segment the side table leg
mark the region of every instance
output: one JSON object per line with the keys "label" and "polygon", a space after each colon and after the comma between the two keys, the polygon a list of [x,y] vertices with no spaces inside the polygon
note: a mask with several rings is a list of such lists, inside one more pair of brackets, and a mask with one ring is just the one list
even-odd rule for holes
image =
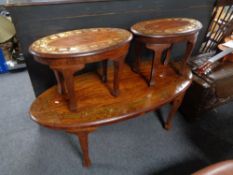
{"label": "side table leg", "polygon": [[185,92],[184,92],[178,96],[173,100],[171,109],[168,115],[167,120],[165,123],[165,129],[169,130],[172,126],[172,119],[174,118],[175,114],[180,106],[183,100],[183,98],[185,94]]}
{"label": "side table leg", "polygon": [[74,72],[69,70],[65,70],[64,72],[63,70],[63,74],[65,85],[66,85],[67,93],[69,100],[69,109],[72,111],[76,111],[77,109],[76,99],[74,83]]}
{"label": "side table leg", "polygon": [[173,46],[172,44],[169,49],[168,47],[168,49],[166,55],[166,57],[164,61],[164,65],[168,65],[171,58],[171,54]]}
{"label": "side table leg", "polygon": [[105,83],[106,83],[108,78],[107,77],[107,72],[108,60],[104,60],[103,62],[102,60],[102,72],[103,70],[102,75],[102,82]]}
{"label": "side table leg", "polygon": [[149,86],[151,86],[155,85],[155,82],[156,72],[157,74],[156,70],[161,64],[161,59],[163,51],[171,46],[171,44],[147,44],[146,47],[154,52],[154,56],[152,65],[151,70],[149,84]]}
{"label": "side table leg", "polygon": [[181,71],[181,75],[186,75],[186,68],[185,70],[187,62],[190,57],[195,46],[195,45],[197,38],[197,34],[191,39],[189,39],[191,40],[187,42],[185,54],[183,60],[183,67]]}
{"label": "side table leg", "polygon": [[76,135],[78,136],[80,143],[81,148],[83,153],[83,166],[88,167],[91,165],[91,161],[89,157],[89,153],[88,142],[88,136],[89,132],[85,131],[81,132],[77,132]]}
{"label": "side table leg", "polygon": [[135,50],[136,57],[135,61],[133,65],[133,71],[137,73],[140,73],[140,62],[141,58],[142,46],[142,42],[141,44],[138,40],[136,43]]}
{"label": "side table leg", "polygon": [[122,70],[123,64],[123,60],[122,58],[119,60],[114,60],[114,73],[113,88],[113,94],[114,96],[118,96],[119,95],[119,91],[120,75]]}
{"label": "side table leg", "polygon": [[154,52],[154,56],[152,65],[151,70],[150,78],[149,82],[149,86],[151,86],[155,85],[156,68],[158,68],[158,65],[162,63],[161,62],[162,51],[158,50],[157,52]]}
{"label": "side table leg", "polygon": [[65,90],[63,77],[61,73],[59,71],[55,70],[54,69],[54,73],[57,81],[58,92],[62,95],[66,93]]}

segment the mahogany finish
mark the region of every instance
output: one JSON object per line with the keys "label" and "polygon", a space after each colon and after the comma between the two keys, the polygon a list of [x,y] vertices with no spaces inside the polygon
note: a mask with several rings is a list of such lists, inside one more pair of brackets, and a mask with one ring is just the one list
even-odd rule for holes
{"label": "mahogany finish", "polygon": [[119,96],[119,84],[120,74],[124,60],[128,52],[129,44],[132,38],[132,34],[124,29],[112,28],[93,28],[89,29],[84,29],[69,31],[48,36],[43,38],[36,41],[31,45],[29,49],[30,53],[34,56],[34,59],[43,64],[47,64],[54,71],[58,84],[58,92],[67,98],[69,102],[69,108],[72,112],[77,110],[77,105],[76,94],[74,88],[74,74],[85,67],[85,64],[101,61],[104,61],[103,68],[103,74],[102,78],[105,83],[107,80],[107,60],[112,60],[114,64],[115,71],[113,85],[113,90],[111,93],[115,96]]}
{"label": "mahogany finish", "polygon": [[[121,93],[117,98],[110,95],[107,89],[111,86],[114,78],[114,67],[111,66],[107,74],[109,81],[104,84],[99,80],[98,74],[92,73],[88,73],[75,77],[75,92],[77,95],[76,99],[79,105],[79,110],[75,112],[70,111],[66,104],[65,99],[57,93],[57,86],[52,87],[39,96],[33,103],[30,109],[31,118],[36,122],[44,126],[51,128],[64,130],[77,135],[79,139],[83,153],[83,162],[84,166],[89,166],[91,163],[88,151],[88,134],[101,126],[110,124],[132,118],[136,117],[150,111],[155,110],[165,104],[171,102],[175,103],[172,108],[165,123],[165,128],[168,129],[171,127],[172,118],[182,100],[184,93],[190,85],[192,80],[192,75],[188,67],[186,65],[184,71],[185,76],[180,76],[175,72],[179,72],[182,64],[171,64],[164,66],[159,66],[157,70],[159,74],[163,73],[164,76],[155,75],[156,84],[150,88],[148,86],[139,74],[132,72],[129,66],[125,64],[123,64],[121,83]],[[146,77],[150,77],[150,63],[142,62],[141,70]]]}
{"label": "mahogany finish", "polygon": [[[165,65],[169,64],[171,55],[171,51],[174,44],[181,42],[186,42],[187,44],[185,53],[183,59],[183,71],[185,68],[186,63],[192,52],[195,45],[197,39],[198,33],[202,27],[202,24],[198,21],[193,19],[183,18],[166,18],[162,19],[158,19],[139,22],[131,27],[131,31],[135,34],[137,43],[136,47],[137,57],[134,65],[133,70],[140,74],[140,62],[141,50],[144,44],[147,49],[151,49],[154,53],[154,57],[153,62],[151,68],[151,74],[149,84],[151,86],[155,84],[155,77],[157,73],[156,69],[160,65]],[[162,56],[165,51],[166,53],[166,58],[162,63]],[[180,73],[185,75],[182,72]]]}

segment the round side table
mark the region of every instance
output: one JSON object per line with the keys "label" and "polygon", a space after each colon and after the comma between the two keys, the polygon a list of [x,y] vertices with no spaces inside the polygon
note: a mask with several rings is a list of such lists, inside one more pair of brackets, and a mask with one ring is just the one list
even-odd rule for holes
{"label": "round side table", "polygon": [[[113,89],[112,93],[115,97],[119,95],[119,84],[120,74],[124,60],[128,52],[129,45],[132,38],[132,34],[126,30],[117,28],[91,28],[89,29],[83,29],[65,32],[51,35],[43,38],[36,41],[30,46],[29,51],[33,55],[35,60],[43,64],[47,65],[54,71],[58,84],[58,90],[60,94],[65,95],[69,102],[69,109],[72,111],[76,111],[77,107],[75,95],[76,95],[74,85],[74,73],[84,68],[86,64],[95,62],[102,61],[103,67],[102,81],[107,83],[107,61],[112,60],[114,64],[114,72]],[[93,87],[93,91],[96,89]]]}
{"label": "round side table", "polygon": [[[169,64],[171,53],[172,47],[175,43],[182,42],[186,42],[187,44],[185,53],[183,59],[183,67],[180,73],[184,75],[185,73],[185,65],[193,50],[199,32],[203,25],[198,21],[193,19],[183,18],[165,18],[163,19],[158,19],[139,22],[131,27],[131,31],[135,34],[136,38],[136,58],[135,63],[132,69],[140,74],[139,66],[140,68],[140,61],[142,45],[145,45],[146,48],[152,50],[154,53],[154,57],[153,62],[151,68],[151,72],[149,80],[149,85],[151,86],[155,84],[155,80],[156,68],[163,65],[165,66]],[[166,52],[166,57],[164,61],[161,61],[161,58],[164,52]]]}

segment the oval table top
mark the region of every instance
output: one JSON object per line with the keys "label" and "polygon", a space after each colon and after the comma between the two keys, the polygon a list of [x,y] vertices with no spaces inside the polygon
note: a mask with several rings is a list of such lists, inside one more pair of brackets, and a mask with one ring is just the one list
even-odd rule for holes
{"label": "oval table top", "polygon": [[[135,117],[139,115],[153,110],[168,102],[188,88],[191,83],[192,74],[187,66],[187,74],[186,78],[175,73],[173,69],[169,66],[165,68],[158,68],[159,76],[156,77],[156,83],[154,87],[149,87],[144,79],[139,75],[131,71],[130,67],[125,64],[122,73],[120,86],[121,92],[118,97],[114,97],[109,93],[108,88],[112,81],[113,68],[109,68],[109,84],[103,84],[96,73],[87,73],[76,77],[75,86],[78,108],[78,112],[71,112],[68,108],[65,100],[62,96],[58,94],[56,85],[40,95],[33,103],[30,109],[31,118],[38,123],[44,126],[52,128],[68,130],[71,129],[76,129],[94,127],[105,125]],[[144,65],[141,71],[148,75],[150,63]]]}
{"label": "oval table top", "polygon": [[29,51],[34,55],[40,57],[52,57],[56,58],[59,56],[71,55],[80,56],[84,56],[91,55],[99,53],[110,50],[116,47],[118,47],[132,40],[132,34],[128,31],[123,29],[115,28],[90,28],[88,29],[82,29],[64,32],[51,35],[40,39],[36,41],[30,46]]}
{"label": "oval table top", "polygon": [[193,33],[198,31],[202,28],[202,24],[197,20],[188,18],[165,18],[161,19],[156,19],[144,21],[137,23],[131,27],[131,31],[135,34],[140,36],[157,37],[162,37],[179,36],[181,35]]}

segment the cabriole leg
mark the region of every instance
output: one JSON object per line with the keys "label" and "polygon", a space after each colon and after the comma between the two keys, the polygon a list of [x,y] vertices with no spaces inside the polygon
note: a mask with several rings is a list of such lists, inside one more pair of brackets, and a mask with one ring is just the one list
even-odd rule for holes
{"label": "cabriole leg", "polygon": [[172,127],[172,121],[175,115],[175,114],[180,106],[183,100],[184,94],[186,93],[183,93],[181,94],[175,98],[172,102],[172,106],[167,118],[167,122],[166,120],[164,128],[168,130]]}
{"label": "cabriole leg", "polygon": [[82,148],[83,158],[83,166],[85,167],[89,167],[91,165],[91,161],[89,157],[88,136],[89,132],[85,131],[83,132],[77,132],[76,134],[78,137],[80,142],[81,150]]}

